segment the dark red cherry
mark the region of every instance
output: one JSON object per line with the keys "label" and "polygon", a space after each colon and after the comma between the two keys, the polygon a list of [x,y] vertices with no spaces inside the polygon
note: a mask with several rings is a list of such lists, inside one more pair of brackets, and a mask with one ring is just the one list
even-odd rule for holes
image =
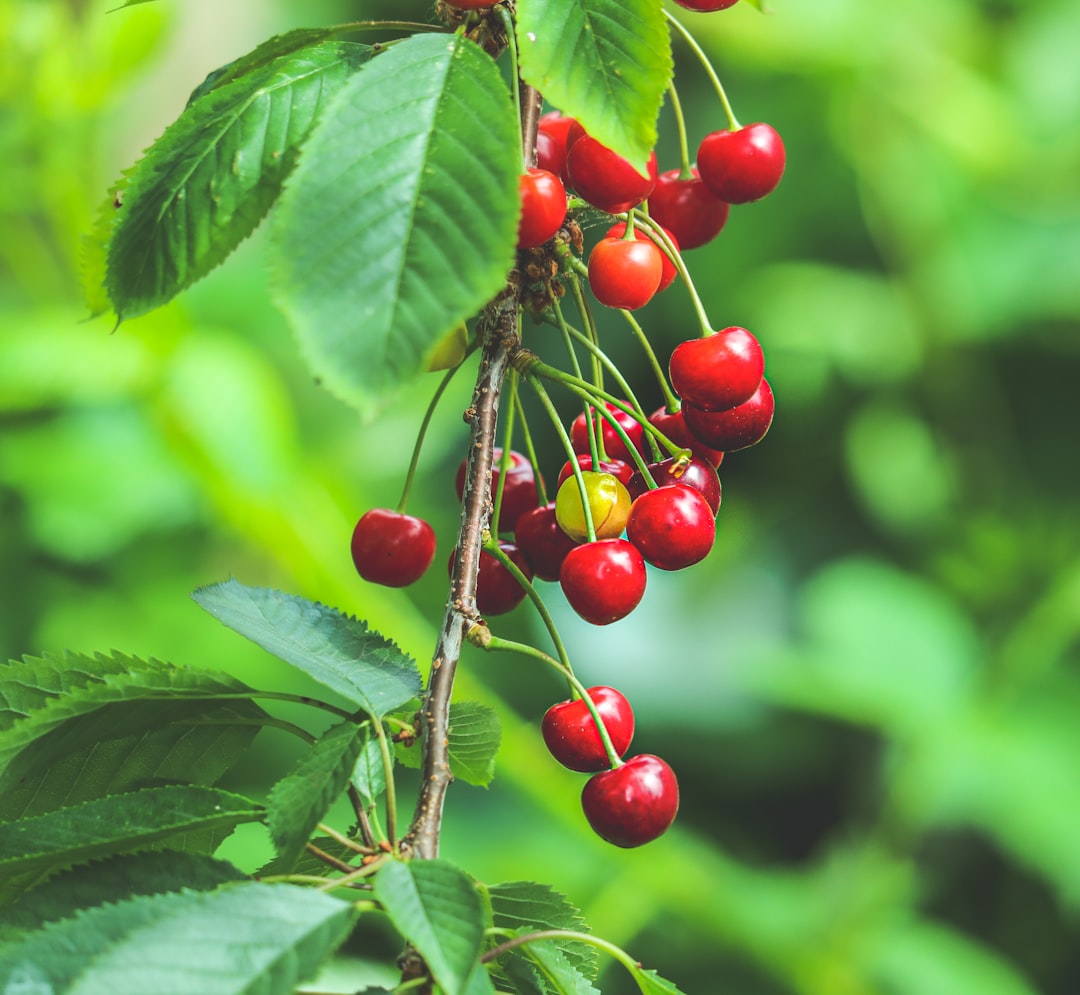
{"label": "dark red cherry", "polygon": [[[610,768],[610,762],[594,720],[583,699],[579,698],[560,702],[550,707],[543,717],[541,727],[543,739],[553,757],[568,769],[580,772],[594,772]],[[587,688],[587,694],[594,704],[617,754],[621,757],[629,747],[634,734],[634,716],[629,701],[616,689],[606,686]]]}
{"label": "dark red cherry", "polygon": [[[514,531],[518,517],[538,505],[538,494],[534,469],[528,459],[521,453],[511,450],[500,515],[499,531]],[[500,472],[502,449],[497,446],[493,452],[493,460],[491,480],[491,500],[495,499]],[[455,486],[459,502],[463,496],[466,467],[464,459],[459,465],[455,478]]]}
{"label": "dark red cherry", "polygon": [[576,541],[566,534],[558,524],[555,513],[555,502],[533,509],[518,518],[515,530],[515,542],[532,568],[534,576],[546,581],[558,581],[562,563],[567,553],[577,545]]}
{"label": "dark red cherry", "polygon": [[722,130],[707,134],[700,144],[697,156],[697,165],[701,178],[709,189],[720,199],[732,204],[740,204],[758,200],[773,191],[779,183],[785,168],[785,149],[779,134],[768,124],[758,122],[744,126],[734,131]]}
{"label": "dark red cherry", "polygon": [[640,553],[629,541],[619,538],[610,538],[577,546],[567,554],[560,571],[560,584],[569,604],[581,617],[595,625],[606,625],[625,617],[640,603],[645,591],[647,576],[645,563]]}
{"label": "dark red cherry", "polygon": [[436,551],[436,536],[429,523],[417,517],[382,508],[368,510],[357,522],[351,538],[351,554],[357,572],[363,579],[389,587],[400,587],[415,583],[430,565]]}
{"label": "dark red cherry", "polygon": [[[658,241],[654,240],[660,252],[662,263],[660,281],[657,287],[656,293],[658,293],[668,288],[678,275],[678,271],[674,263],[668,256],[664,248]],[[618,222],[607,231],[605,237],[621,239],[625,233],[626,227],[626,222]],[[673,233],[665,229],[667,236],[672,242],[676,251],[680,250],[680,243]],[[638,236],[652,238],[651,234],[643,227],[637,227]]]}
{"label": "dark red cherry", "polygon": [[666,762],[652,754],[641,754],[631,758],[619,767],[596,774],[587,781],[582,793],[582,807],[587,820],[592,828],[601,838],[619,847],[632,848],[649,842],[661,836],[673,823],[679,807],[679,791],[675,774]]}
{"label": "dark red cherry", "polygon": [[[702,494],[715,516],[719,510],[722,494],[721,484],[715,468],[708,461],[695,457],[685,464],[680,463],[673,457],[649,465],[650,471],[658,487],[682,484],[693,488]],[[632,498],[637,499],[650,489],[641,472],[635,472],[627,487]]]}
{"label": "dark red cherry", "polygon": [[611,214],[622,213],[642,203],[651,193],[657,178],[656,152],[650,153],[644,176],[627,160],[586,134],[580,137],[567,149],[567,172],[570,184],[578,195],[592,206]]}
{"label": "dark red cherry", "polygon": [[716,412],[705,411],[684,403],[682,410],[687,425],[694,434],[707,444],[730,452],[749,447],[761,441],[769,430],[774,412],[774,397],[768,382],[763,379],[757,391],[749,400],[733,408]]}
{"label": "dark red cherry", "polygon": [[718,411],[734,407],[748,400],[758,388],[764,372],[765,360],[760,343],[748,330],[738,326],[730,326],[710,335],[682,342],[673,350],[668,364],[672,387],[683,401],[703,410]]}
{"label": "dark red cherry", "polygon": [[679,570],[701,561],[711,551],[715,538],[715,513],[700,491],[680,482],[646,491],[633,502],[627,524],[627,536],[648,563],[665,570]]}
{"label": "dark red cherry", "polygon": [[711,12],[729,8],[735,4],[738,0],[674,0],[674,2],[686,9],[698,12]]}
{"label": "dark red cherry", "polygon": [[533,248],[541,246],[552,238],[562,225],[566,215],[567,204],[565,191],[561,179],[552,172],[538,168],[531,168],[519,175],[519,193],[522,209],[517,238],[517,248]]}
{"label": "dark red cherry", "polygon": [[578,137],[585,132],[574,118],[562,115],[559,111],[552,111],[541,116],[538,123],[537,146],[537,166],[558,175],[565,182],[567,181],[566,164],[567,150],[571,129],[577,126],[577,133],[574,137]]}
{"label": "dark red cherry", "polygon": [[[645,455],[647,451],[643,427],[633,416],[607,401],[606,408],[624,431],[632,444],[640,454]],[[633,458],[622,439],[605,418],[593,412],[593,417],[600,419],[602,436],[605,452],[610,458],[631,463]],[[570,435],[574,451],[580,454],[590,453],[589,434],[584,412],[572,422]]]}
{"label": "dark red cherry", "polygon": [[702,246],[713,240],[725,226],[730,212],[729,204],[721,200],[703,183],[695,167],[690,178],[681,179],[679,169],[670,170],[660,174],[655,187],[649,198],[650,216],[676,238],[681,249],[687,250]]}
{"label": "dark red cherry", "polygon": [[681,411],[668,412],[665,407],[660,407],[649,416],[649,421],[673,442],[682,447],[691,450],[694,456],[703,459],[718,468],[723,460],[724,452],[708,446],[693,436],[686,424]]}
{"label": "dark red cherry", "polygon": [[[600,460],[596,472],[611,474],[626,487],[636,471],[634,466],[622,460]],[[582,471],[593,471],[592,455],[585,453],[577,454],[576,461]],[[573,464],[568,460],[561,468],[558,479],[558,486],[561,486],[566,479],[573,474]]]}
{"label": "dark red cherry", "polygon": [[[526,598],[526,590],[497,558],[485,550],[481,550],[476,588],[477,611],[483,616],[492,616],[508,613]],[[499,540],[499,546],[530,581],[533,577],[532,569],[522,552],[515,543]],[[452,576],[454,556],[452,551],[448,564],[448,575]]]}

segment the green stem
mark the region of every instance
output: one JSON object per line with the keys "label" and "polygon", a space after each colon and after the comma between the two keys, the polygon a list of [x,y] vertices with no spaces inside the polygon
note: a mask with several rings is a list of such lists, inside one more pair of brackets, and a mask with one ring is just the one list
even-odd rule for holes
{"label": "green stem", "polygon": [[[582,317],[586,333],[590,340],[598,345],[599,337],[594,317],[586,299],[580,281],[577,276],[576,268],[572,268],[569,277],[572,292]],[[603,383],[603,373],[602,368],[594,355],[593,360],[593,379],[595,384],[602,389]],[[580,260],[572,256],[574,263],[579,264]]]}
{"label": "green stem", "polygon": [[515,389],[513,397],[515,408],[520,419],[526,454],[533,468],[538,495],[539,506],[544,506],[549,503],[543,477],[539,470],[539,463],[519,390]]}
{"label": "green stem", "polygon": [[387,835],[391,846],[396,846],[397,836],[397,811],[396,790],[393,773],[393,761],[386,732],[381,721],[374,720],[373,724],[379,744],[381,758],[384,769],[384,777],[386,785],[386,809]]}
{"label": "green stem", "polygon": [[664,396],[666,405],[678,405],[678,399],[671,388],[663,369],[647,336],[639,324],[630,312],[623,310],[622,314],[630,325],[635,336],[639,341],[645,352],[648,360]]}
{"label": "green stem", "polygon": [[642,969],[639,964],[628,953],[612,943],[593,934],[561,929],[543,930],[528,934],[514,935],[511,930],[494,928],[487,931],[488,935],[501,935],[510,937],[506,941],[481,955],[480,962],[486,963],[497,958],[510,949],[533,942],[551,939],[563,939],[577,941],[594,946],[607,953],[620,963],[633,975],[639,975]]}
{"label": "green stem", "polygon": [[[570,327],[567,323],[558,300],[556,298],[553,302],[553,310],[555,314],[557,325],[563,333],[564,339],[569,356],[575,375],[581,378],[582,373],[577,354],[570,339]],[[584,339],[580,332],[577,335]]]}
{"label": "green stem", "polygon": [[[501,20],[506,35],[510,61],[510,79],[515,81],[519,80],[518,63],[518,52],[516,42],[516,35],[513,17],[505,6],[500,4],[495,8]],[[519,128],[524,123],[519,89],[516,85],[511,87],[514,102],[515,118],[519,123]],[[529,163],[525,152],[524,131],[522,131],[522,171],[527,170]]]}
{"label": "green stem", "polygon": [[[613,361],[597,346],[593,343],[579,331],[571,326],[566,326],[565,333],[572,337],[598,358],[614,379],[627,400],[644,418],[646,413],[633,392],[629,384]],[[637,324],[628,312],[623,312],[632,323]]]}
{"label": "green stem", "polygon": [[498,536],[501,506],[510,463],[517,407],[514,403],[517,395],[518,377],[516,371],[511,370],[503,389],[509,393],[509,407],[507,411],[503,442],[500,456],[499,473],[493,507],[489,521],[489,529],[492,535]]}
{"label": "green stem", "polygon": [[723,86],[710,61],[696,40],[683,24],[668,11],[664,10],[665,15],[671,25],[677,29],[702,64],[717,93],[723,108],[731,131],[739,130],[741,126],[735,116]]}
{"label": "green stem", "polygon": [[703,338],[716,333],[712,325],[690,274],[681,256],[664,229],[651,218],[644,216],[638,219],[654,233],[654,238],[671,259],[691,296],[693,306],[698,317]]}
{"label": "green stem", "polygon": [[692,179],[693,175],[690,158],[686,125],[681,105],[673,80],[668,89],[677,130],[679,148],[680,152],[680,171],[678,179],[684,181]]}
{"label": "green stem", "polygon": [[378,851],[362,845],[353,840],[324,823],[320,822],[316,827],[323,833],[347,848],[359,854],[369,855]]}

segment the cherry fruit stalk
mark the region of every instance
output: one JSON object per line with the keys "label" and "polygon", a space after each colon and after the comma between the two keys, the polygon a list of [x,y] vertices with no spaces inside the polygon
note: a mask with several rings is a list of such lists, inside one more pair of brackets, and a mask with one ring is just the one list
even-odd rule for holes
{"label": "cherry fruit stalk", "polygon": [[[584,699],[578,698],[557,703],[549,708],[542,719],[541,732],[549,751],[558,762],[570,770],[589,773],[608,769],[611,765],[598,729]],[[616,753],[621,757],[629,747],[634,731],[634,714],[629,702],[618,690],[607,686],[596,686],[586,691],[602,721]]]}

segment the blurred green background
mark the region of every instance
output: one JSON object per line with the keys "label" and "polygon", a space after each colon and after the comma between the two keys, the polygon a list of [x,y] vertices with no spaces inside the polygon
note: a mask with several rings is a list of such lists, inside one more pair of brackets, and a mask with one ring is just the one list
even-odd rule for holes
{"label": "blurred green background", "polygon": [[[1071,0],[917,0],[901,5],[770,0],[768,17],[743,4],[713,16],[681,14],[713,58],[741,121],[768,120],[785,136],[789,171],[767,200],[735,209],[719,240],[687,255],[714,323],[746,325],[764,342],[778,413],[767,440],[723,463],[724,500],[714,556],[680,575],[653,574],[638,612],[603,630],[582,623],[545,587],[576,666],[587,682],[619,685],[638,711],[637,752],[659,752],[678,770],[684,802],[676,830],[641,851],[619,852],[591,836],[578,807],[581,779],[551,762],[538,737],[538,718],[563,689],[527,660],[467,654],[458,694],[496,704],[506,726],[496,782],[487,791],[456,784],[449,799],[443,853],[485,880],[548,881],[580,904],[593,927],[693,995],[1075,995],[1080,987],[1080,391],[1080,6]],[[357,579],[347,551],[352,523],[371,505],[395,505],[432,376],[368,426],[314,383],[270,295],[258,232],[227,264],[166,308],[114,330],[106,317],[87,322],[79,284],[79,245],[111,183],[165,127],[205,75],[277,31],[368,17],[426,17],[425,2],[161,2],[110,12],[118,0],[0,0],[0,649],[7,657],[49,649],[120,650],[226,669],[262,687],[294,687],[295,675],[203,614],[187,596],[198,585],[232,577],[313,597],[365,617],[424,662],[430,657],[457,515],[452,480],[465,436],[466,376],[452,386],[430,435],[410,510],[430,518],[441,537],[436,567],[410,591],[386,591]],[[394,940],[378,932],[351,945],[321,985],[341,992],[393,974]],[[677,44],[677,79],[694,145],[723,118],[699,65]],[[639,314],[662,356],[696,327],[686,294],[676,287]],[[296,755],[292,740],[267,730],[262,757],[233,775],[246,791],[263,791]],[[605,341],[649,401],[660,403],[643,359],[619,323],[604,315]],[[224,853],[250,870],[269,852],[255,828],[228,841]],[[497,633],[544,641],[525,608],[496,622]],[[660,168],[678,165],[672,120],[661,116]],[[549,478],[560,465],[554,439],[539,439]],[[630,990],[614,967],[599,982],[610,995]]]}

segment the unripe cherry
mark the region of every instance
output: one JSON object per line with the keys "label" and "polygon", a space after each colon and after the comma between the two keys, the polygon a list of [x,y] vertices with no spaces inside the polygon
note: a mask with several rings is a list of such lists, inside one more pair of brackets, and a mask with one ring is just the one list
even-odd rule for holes
{"label": "unripe cherry", "polygon": [[[591,471],[582,471],[590,512],[597,539],[616,537],[622,533],[631,504],[630,496],[625,486],[613,474]],[[588,539],[584,507],[576,476],[567,478],[559,487],[556,498],[556,518],[560,526],[567,535],[581,543]]]}

